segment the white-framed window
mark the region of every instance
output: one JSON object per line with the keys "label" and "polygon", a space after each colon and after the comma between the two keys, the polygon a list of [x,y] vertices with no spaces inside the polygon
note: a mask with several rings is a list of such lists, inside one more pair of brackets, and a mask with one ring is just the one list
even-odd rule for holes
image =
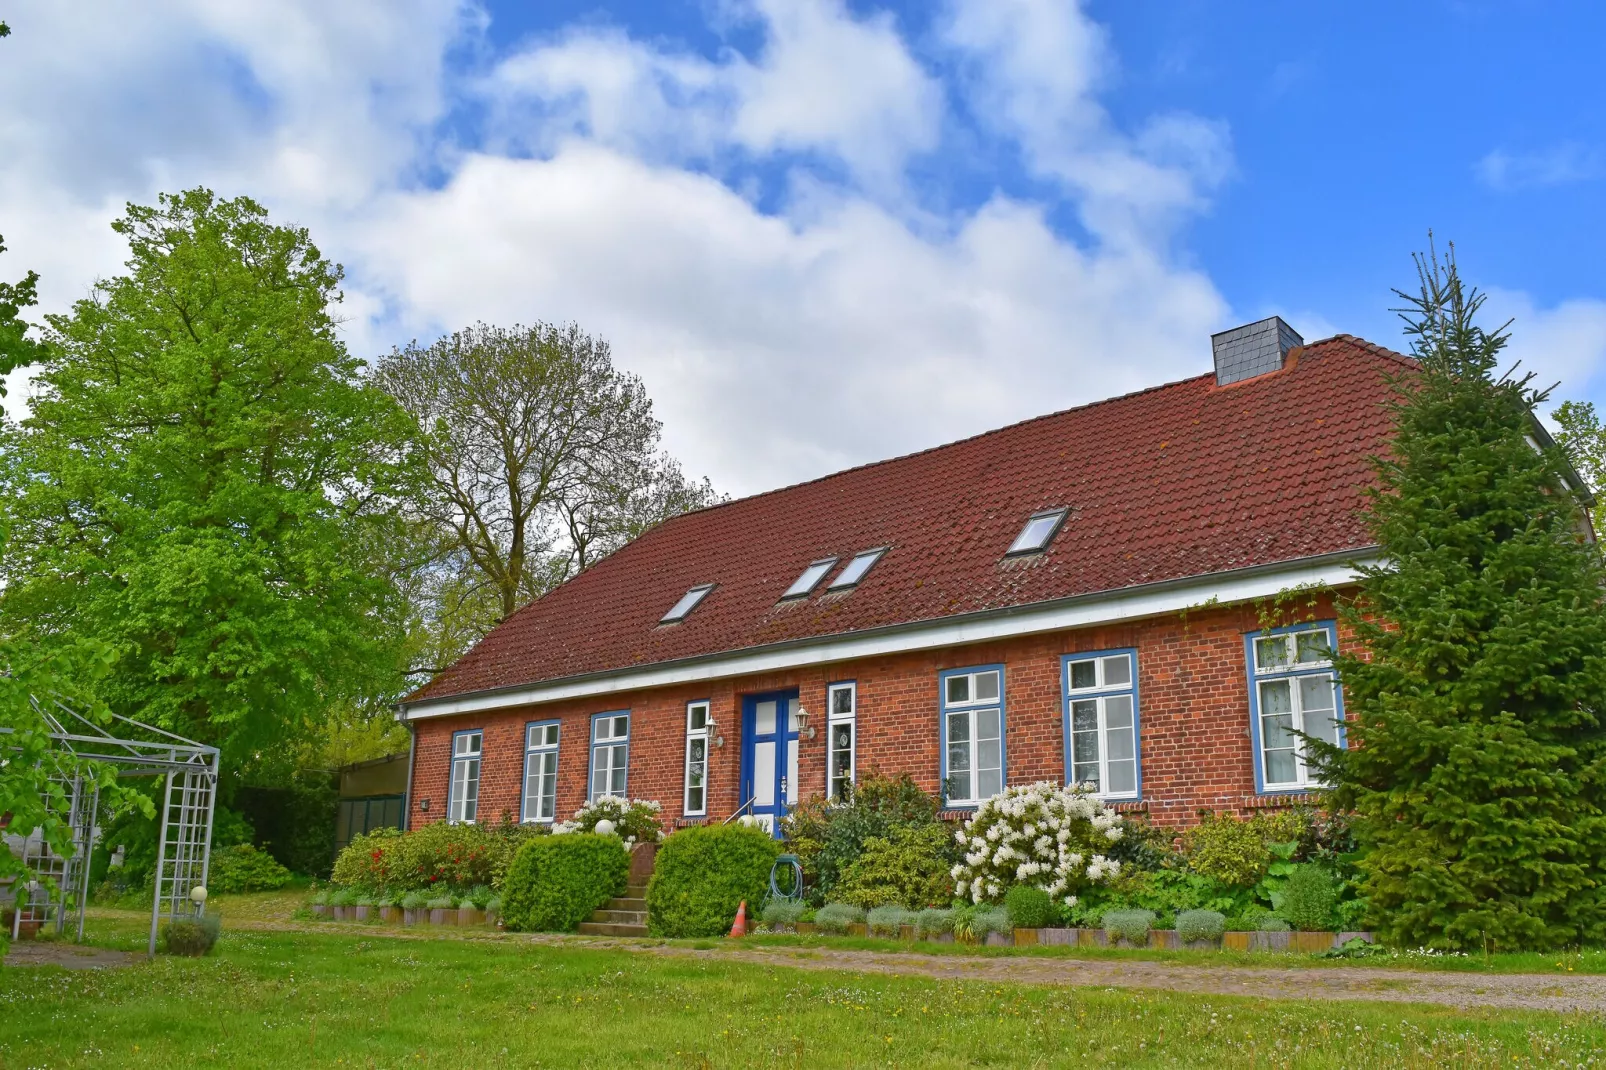
{"label": "white-framed window", "polygon": [[706,699],[687,703],[687,736],[685,760],[685,781],[683,811],[684,815],[705,815],[707,811],[707,782],[710,711],[710,704]]}
{"label": "white-framed window", "polygon": [[448,821],[454,823],[473,823],[476,819],[483,736],[481,729],[454,733],[452,740],[452,756],[449,793]]}
{"label": "white-framed window", "polygon": [[962,807],[974,806],[1003,790],[1005,780],[1003,666],[949,671],[939,674],[941,697],[941,777],[946,805]]}
{"label": "white-framed window", "polygon": [[1140,783],[1137,715],[1136,652],[1131,649],[1064,656],[1063,660],[1065,705],[1064,724],[1068,783],[1087,785],[1103,799],[1137,798]]}
{"label": "white-framed window", "polygon": [[1336,625],[1330,620],[1246,635],[1251,687],[1252,736],[1254,741],[1257,788],[1265,792],[1288,791],[1324,786],[1308,761],[1306,736],[1340,746],[1343,739],[1341,693],[1331,659],[1336,640]]}
{"label": "white-framed window", "polygon": [[605,796],[626,797],[629,742],[629,714],[626,710],[595,715],[592,720],[591,769],[588,799],[593,800]]}
{"label": "white-framed window", "polygon": [[554,821],[556,808],[556,790],[560,728],[558,721],[527,724],[523,798],[521,819],[525,822],[550,823]]}
{"label": "white-framed window", "polygon": [[843,682],[829,685],[827,691],[827,741],[828,749],[827,798],[844,797],[855,781],[856,717],[856,682]]}

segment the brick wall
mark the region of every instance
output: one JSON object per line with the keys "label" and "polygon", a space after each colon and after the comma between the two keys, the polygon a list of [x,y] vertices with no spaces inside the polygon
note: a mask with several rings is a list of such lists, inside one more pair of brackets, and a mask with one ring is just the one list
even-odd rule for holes
{"label": "brick wall", "polygon": [[[686,702],[708,698],[725,746],[709,748],[709,818],[719,821],[739,805],[741,699],[744,695],[796,688],[817,733],[800,741],[799,770],[802,796],[823,794],[826,768],[826,684],[850,679],[858,682],[858,770],[911,774],[926,791],[938,791],[938,672],[995,662],[1005,665],[1007,782],[1013,784],[1065,779],[1061,655],[1128,647],[1137,648],[1142,800],[1121,809],[1145,810],[1155,823],[1173,827],[1193,824],[1200,809],[1246,811],[1289,802],[1289,797],[1255,795],[1243,635],[1261,626],[1256,609],[1247,606],[1213,609],[1128,623],[683,686],[418,722],[410,820],[414,826],[445,818],[452,733],[470,728],[484,731],[478,820],[519,819],[526,724],[534,720],[561,720],[557,812],[561,819],[583,804],[588,784],[590,717],[598,712],[630,710],[629,796],[660,800],[668,823],[682,816]],[[1326,620],[1336,615],[1325,598],[1307,612]]]}

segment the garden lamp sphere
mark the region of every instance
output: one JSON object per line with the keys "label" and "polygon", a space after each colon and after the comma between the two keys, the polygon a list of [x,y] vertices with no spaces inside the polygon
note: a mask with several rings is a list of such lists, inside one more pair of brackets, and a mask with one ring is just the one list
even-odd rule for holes
{"label": "garden lamp sphere", "polygon": [[596,823],[594,830],[598,835],[609,835],[614,834],[616,827],[614,822],[608,818],[603,818]]}
{"label": "garden lamp sphere", "polygon": [[201,885],[196,885],[190,892],[189,897],[195,904],[200,905],[204,904],[208,895],[207,889]]}

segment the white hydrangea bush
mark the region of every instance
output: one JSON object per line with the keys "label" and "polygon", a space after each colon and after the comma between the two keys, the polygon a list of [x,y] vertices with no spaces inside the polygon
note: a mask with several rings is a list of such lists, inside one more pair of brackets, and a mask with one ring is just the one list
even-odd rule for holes
{"label": "white hydrangea bush", "polygon": [[1120,863],[1103,854],[1124,835],[1122,818],[1085,789],[1042,782],[1009,788],[985,801],[955,837],[965,852],[964,861],[951,869],[958,895],[975,903],[999,900],[1012,885],[1030,883],[1070,906],[1078,902],[1076,892],[1091,884],[1109,881],[1120,872]]}
{"label": "white hydrangea bush", "polygon": [[571,819],[554,825],[552,831],[557,834],[593,831],[599,821],[606,819],[614,823],[616,833],[623,839],[627,849],[638,843],[656,843],[662,841],[661,804],[655,801],[638,799],[631,800],[606,794],[588,802],[576,811]]}

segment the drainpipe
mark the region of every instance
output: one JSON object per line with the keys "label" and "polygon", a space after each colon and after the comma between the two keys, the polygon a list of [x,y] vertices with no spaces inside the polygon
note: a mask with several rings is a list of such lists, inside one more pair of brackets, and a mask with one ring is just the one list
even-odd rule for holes
{"label": "drainpipe", "polygon": [[397,703],[397,718],[404,721],[408,727],[410,735],[406,789],[404,793],[404,804],[402,826],[402,831],[410,831],[411,821],[411,809],[412,787],[414,779],[414,768],[416,757],[416,725],[409,721],[405,721],[405,705]]}

